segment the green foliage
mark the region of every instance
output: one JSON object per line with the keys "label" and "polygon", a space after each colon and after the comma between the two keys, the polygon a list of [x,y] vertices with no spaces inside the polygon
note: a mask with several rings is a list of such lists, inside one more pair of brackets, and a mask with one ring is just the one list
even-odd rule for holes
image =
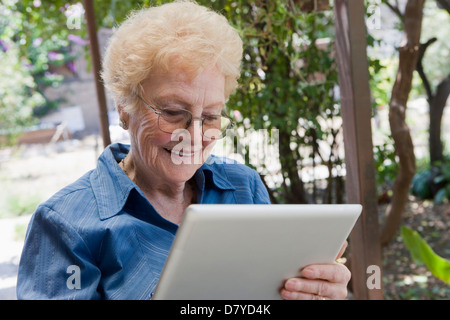
{"label": "green foliage", "polygon": [[390,94],[394,81],[396,68],[398,63],[392,59],[384,58],[380,59],[373,57],[369,57],[369,73],[370,77],[369,81],[372,98],[372,105],[375,110],[379,107],[388,107],[390,99]]}
{"label": "green foliage", "polygon": [[431,170],[426,170],[416,174],[413,179],[411,193],[416,196],[420,198],[421,200],[428,199],[432,199],[432,191],[430,185],[430,183],[432,180]]}
{"label": "green foliage", "polygon": [[43,5],[40,1],[21,1],[9,0],[0,3],[0,67],[2,71],[0,75],[0,122],[2,130],[1,134],[7,137],[7,143],[11,143],[12,139],[25,127],[33,123],[36,115],[42,115],[58,105],[58,101],[51,101],[46,97],[44,92],[46,87],[58,87],[65,77],[57,72],[57,67],[66,66],[70,69],[69,65],[75,56],[70,53],[70,43],[68,39],[69,29],[60,27],[67,20],[63,10],[65,3],[56,1],[52,3]]}
{"label": "green foliage", "polygon": [[0,126],[1,130],[0,134],[6,137],[7,142],[12,139],[17,135],[16,127],[30,124],[32,120],[32,108],[42,103],[42,98],[35,90],[36,86],[32,77],[28,69],[20,58],[18,46],[12,40],[14,34],[14,30],[20,21],[20,15],[10,10],[2,3],[0,6],[0,106]]}
{"label": "green foliage", "polygon": [[374,160],[377,174],[376,175],[376,180],[377,190],[378,196],[380,200],[389,200],[385,198],[390,196],[389,192],[391,192],[392,186],[395,180],[398,173],[399,167],[398,162],[396,159],[396,155],[395,150],[392,144],[393,143],[385,142],[381,145],[374,146]]}
{"label": "green foliage", "polygon": [[[221,12],[238,29],[244,42],[244,57],[240,82],[241,86],[228,102],[229,111],[239,111],[242,116],[237,122],[241,129],[264,129],[269,132],[273,129],[279,129],[281,163],[280,178],[274,183],[273,196],[280,202],[306,202],[304,185],[298,173],[305,169],[314,171],[317,165],[322,164],[329,169],[328,188],[332,185],[332,179],[339,179],[334,172],[339,171],[343,164],[343,158],[338,154],[341,131],[339,102],[333,93],[337,83],[337,70],[333,54],[334,26],[332,10],[321,13],[302,14],[294,1],[282,0],[269,1],[251,0],[198,0],[197,2]],[[49,101],[43,93],[46,86],[58,86],[64,78],[54,70],[59,66],[69,65],[71,60],[69,35],[75,35],[83,39],[87,38],[85,20],[81,24],[81,29],[68,29],[67,24],[67,13],[70,3],[64,0],[41,1],[31,0],[5,0],[1,5],[15,14],[3,15],[0,19],[0,39],[10,39],[18,49],[26,85],[16,85],[18,92],[13,95],[33,102],[24,101],[15,104],[15,110],[24,109],[17,114],[26,114],[29,120],[30,110],[39,115],[56,106],[59,101]],[[97,27],[112,27],[122,22],[132,10],[172,1],[162,0],[107,1],[94,0]],[[369,64],[373,102],[374,107],[388,104],[393,68],[390,62],[380,58],[370,57]],[[391,181],[396,169],[391,152],[387,158],[388,146],[384,145],[377,150],[378,179],[382,189]],[[368,35],[369,47],[381,41]],[[266,167],[255,168],[263,175],[267,173]],[[21,126],[18,121],[12,121],[10,127]],[[319,148],[326,144],[330,149]]]}
{"label": "green foliage", "polygon": [[441,257],[434,252],[431,248],[417,232],[410,229],[406,227],[402,227],[401,229],[403,240],[406,246],[410,252],[412,259],[418,264],[425,264],[432,274],[446,283],[450,285],[450,261]]}
{"label": "green foliage", "polygon": [[441,165],[440,169],[441,169],[439,174],[435,177],[433,181],[435,185],[441,186],[437,192],[434,198],[435,203],[441,204],[442,203],[450,200],[450,159],[447,159],[447,161]]}
{"label": "green foliage", "polygon": [[70,6],[64,1],[53,1],[50,3],[43,3],[36,1],[26,0],[28,1],[17,1],[11,7],[20,17],[20,23],[14,31],[16,42],[19,46],[22,56],[27,58],[29,62],[28,66],[31,74],[36,82],[37,90],[43,95],[46,100],[44,105],[34,111],[36,115],[41,115],[58,106],[58,101],[51,101],[45,95],[45,87],[58,87],[65,78],[58,70],[58,68],[65,66],[68,72],[73,71],[72,61],[77,57],[71,51],[71,43],[69,36],[81,34],[81,30],[67,28],[67,10]]}
{"label": "green foliage", "polygon": [[[318,147],[321,142],[330,145],[337,144],[336,139],[340,126],[335,125],[339,111],[333,90],[337,83],[337,70],[332,51],[334,32],[332,12],[309,14],[301,13],[296,5],[291,1],[240,1],[218,0],[210,5],[223,13],[240,32],[244,42],[244,56],[239,90],[229,99],[228,108],[238,110],[243,118],[237,123],[244,128],[264,129],[268,131],[275,129],[279,130],[279,135],[281,162],[281,180],[272,191],[272,195],[280,202],[306,202],[304,187],[298,173],[308,162],[313,164],[323,162],[331,168],[342,162],[334,148],[326,153]],[[265,168],[255,168],[264,174]]]}
{"label": "green foliage", "polygon": [[429,168],[422,171],[416,174],[413,179],[411,193],[421,199],[433,199],[436,204],[441,204],[450,200],[450,157],[447,157],[442,163],[440,162],[436,163]]}
{"label": "green foliage", "polygon": [[18,134],[17,126],[25,126],[32,123],[32,111],[34,107],[40,105],[43,101],[43,97],[35,90],[36,86],[32,77],[27,69],[18,58],[17,48],[12,47],[6,52],[0,50],[0,67],[1,71],[0,82],[0,124],[1,130],[0,134],[6,136],[8,140],[12,139]]}

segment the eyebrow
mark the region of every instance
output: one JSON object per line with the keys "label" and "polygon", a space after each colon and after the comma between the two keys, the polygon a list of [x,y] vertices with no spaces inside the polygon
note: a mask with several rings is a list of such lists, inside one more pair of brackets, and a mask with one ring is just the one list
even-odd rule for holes
{"label": "eyebrow", "polygon": [[[171,94],[169,95],[164,95],[151,98],[159,105],[164,105],[163,101],[167,101],[171,103],[176,103],[186,107],[188,109],[192,109],[195,105],[192,104],[187,102],[181,97],[175,94]],[[225,102],[221,101],[217,101],[207,105],[202,109],[207,109],[215,107],[219,107],[223,109],[225,106]]]}

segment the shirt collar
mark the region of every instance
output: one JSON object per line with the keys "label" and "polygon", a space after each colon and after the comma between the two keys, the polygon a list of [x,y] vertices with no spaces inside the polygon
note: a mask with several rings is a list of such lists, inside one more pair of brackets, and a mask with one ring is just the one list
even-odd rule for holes
{"label": "shirt collar", "polygon": [[[107,147],[99,157],[96,169],[91,176],[91,183],[97,202],[100,219],[104,220],[116,215],[122,210],[126,203],[132,189],[139,189],[136,184],[128,178],[118,164],[129,152],[130,146],[125,144],[115,143]],[[202,191],[206,188],[213,186],[218,189],[225,190],[236,190],[236,188],[227,180],[226,167],[218,164],[229,163],[229,159],[224,158],[211,155],[205,163],[199,168],[195,174],[197,185]]]}
{"label": "shirt collar", "polygon": [[227,177],[226,166],[220,165],[221,164],[233,164],[237,162],[226,158],[211,155],[203,165],[198,170],[195,175],[197,185],[202,191],[207,186],[213,185],[215,187],[222,190],[237,190],[230,182]]}
{"label": "shirt collar", "polygon": [[100,219],[103,220],[112,217],[121,211],[125,204],[132,189],[136,188],[136,186],[127,176],[119,166],[120,160],[124,158],[129,151],[130,146],[121,144],[112,144],[106,148],[100,156],[97,163],[97,168],[91,176],[91,183],[97,202]]}

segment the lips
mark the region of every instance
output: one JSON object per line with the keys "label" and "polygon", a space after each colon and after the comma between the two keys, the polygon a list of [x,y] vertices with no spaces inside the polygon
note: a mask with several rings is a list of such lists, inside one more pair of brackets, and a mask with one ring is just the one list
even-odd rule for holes
{"label": "lips", "polygon": [[191,157],[195,155],[196,154],[202,150],[200,149],[186,152],[182,149],[179,150],[175,149],[164,148],[164,150],[174,155],[182,157]]}

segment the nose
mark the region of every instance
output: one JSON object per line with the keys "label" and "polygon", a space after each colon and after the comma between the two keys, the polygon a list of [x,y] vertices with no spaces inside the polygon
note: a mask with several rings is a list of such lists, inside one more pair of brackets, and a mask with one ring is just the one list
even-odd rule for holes
{"label": "nose", "polygon": [[200,147],[202,143],[203,137],[202,119],[200,118],[192,118],[188,124],[186,125],[188,125],[187,129],[190,135],[191,139],[191,144],[194,146]]}

